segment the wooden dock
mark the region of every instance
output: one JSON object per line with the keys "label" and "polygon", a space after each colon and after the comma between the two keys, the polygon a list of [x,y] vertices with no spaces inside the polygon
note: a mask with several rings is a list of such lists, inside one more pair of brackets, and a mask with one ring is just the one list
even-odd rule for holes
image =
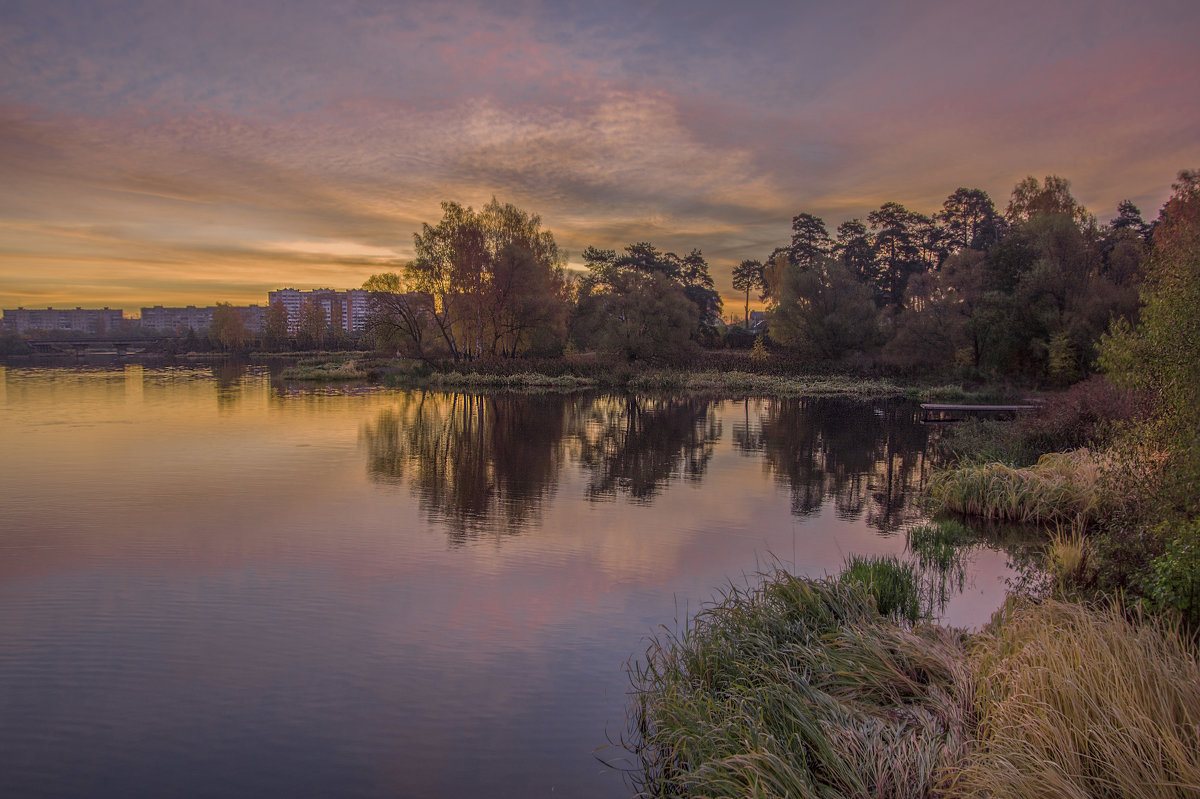
{"label": "wooden dock", "polygon": [[937,423],[958,421],[969,416],[983,415],[1004,416],[1011,416],[1021,413],[1036,412],[1041,407],[1036,404],[1007,405],[959,404],[921,403],[922,421],[929,423]]}

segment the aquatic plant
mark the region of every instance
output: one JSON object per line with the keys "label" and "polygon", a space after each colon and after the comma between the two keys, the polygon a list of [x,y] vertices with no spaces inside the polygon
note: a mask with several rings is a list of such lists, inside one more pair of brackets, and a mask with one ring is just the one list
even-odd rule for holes
{"label": "aquatic plant", "polygon": [[1046,555],[1047,568],[1055,581],[1057,589],[1061,594],[1084,582],[1090,555],[1090,548],[1088,540],[1079,524],[1064,525],[1059,523],[1051,533]]}
{"label": "aquatic plant", "polygon": [[296,366],[284,370],[282,374],[283,379],[318,381],[358,380],[367,379],[370,375],[369,371],[361,367],[360,362],[353,359],[336,361],[302,361]]}
{"label": "aquatic plant", "polygon": [[858,583],[874,598],[879,613],[887,617],[914,623],[921,617],[921,604],[920,576],[912,564],[903,562],[894,556],[850,556],[839,579],[844,583]]}
{"label": "aquatic plant", "polygon": [[960,635],[939,627],[900,625],[878,613],[876,600],[859,578],[814,581],[777,571],[750,588],[730,587],[716,603],[706,607],[678,633],[668,631],[652,640],[643,658],[630,667],[634,701],[627,747],[637,755],[641,769],[632,776],[640,796],[851,796],[916,797],[929,795],[940,771],[963,756],[971,693]]}

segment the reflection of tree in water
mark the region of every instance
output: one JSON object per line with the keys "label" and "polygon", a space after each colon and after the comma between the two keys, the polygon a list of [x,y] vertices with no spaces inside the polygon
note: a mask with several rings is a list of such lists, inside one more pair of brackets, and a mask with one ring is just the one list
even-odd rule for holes
{"label": "reflection of tree in water", "polygon": [[734,444],[742,453],[762,452],[765,468],[792,489],[792,513],[802,516],[818,512],[827,497],[832,497],[840,518],[857,519],[866,510],[866,523],[882,532],[896,532],[911,514],[911,499],[920,479],[926,433],[909,407],[901,403],[868,404],[846,400],[810,399],[782,399],[756,405],[757,423],[750,416],[751,405],[747,403],[746,421],[735,428]]}
{"label": "reflection of tree in water", "polygon": [[227,409],[233,406],[241,399],[243,379],[249,370],[247,362],[233,358],[226,358],[219,362],[214,362],[211,367],[213,376],[216,382],[218,408]]}
{"label": "reflection of tree in water", "polygon": [[380,483],[407,483],[430,518],[446,524],[457,540],[486,532],[516,533],[539,517],[544,500],[554,492],[563,457],[562,443],[573,399],[552,395],[531,396],[421,393],[402,394],[397,407],[381,411],[373,424],[363,427],[369,475]]}
{"label": "reflection of tree in water", "polygon": [[651,398],[632,396],[594,398],[586,408],[578,432],[580,462],[591,473],[587,490],[589,499],[611,498],[622,492],[637,502],[649,502],[675,477],[696,482],[701,479],[721,434],[721,426],[712,409],[711,400],[685,397]]}

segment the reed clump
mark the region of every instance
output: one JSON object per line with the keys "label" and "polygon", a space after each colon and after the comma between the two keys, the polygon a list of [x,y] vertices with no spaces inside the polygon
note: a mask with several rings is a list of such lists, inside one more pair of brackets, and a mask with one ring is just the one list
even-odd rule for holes
{"label": "reed clump", "polygon": [[864,556],[851,556],[847,561],[845,568],[839,579],[844,583],[858,583],[875,599],[877,611],[884,616],[906,621],[911,624],[917,622],[921,616],[920,574],[913,564],[904,562],[893,556],[868,557]]}
{"label": "reed clump", "polygon": [[934,473],[929,482],[927,492],[935,512],[949,512],[1024,523],[1069,524],[1085,524],[1095,518],[1100,505],[1098,487],[1101,470],[1100,459],[1088,450],[1082,449],[1069,452],[1044,454],[1032,467],[1016,468],[1001,463],[967,464]]}
{"label": "reed clump", "polygon": [[341,361],[300,362],[297,366],[285,369],[282,374],[283,379],[317,381],[364,380],[370,378],[370,372],[357,359],[350,359]]}
{"label": "reed clump", "polygon": [[1134,624],[1119,604],[1097,611],[1072,602],[1013,600],[1000,610],[988,629],[972,640],[969,657],[975,688],[974,710],[978,720],[970,755],[961,765],[948,771],[942,786],[947,796],[982,797],[1119,797],[1157,799],[1200,796],[1200,670],[1195,651],[1175,628],[1153,619],[1139,618]]}
{"label": "reed clump", "polygon": [[718,602],[703,609],[680,633],[667,632],[652,640],[643,659],[631,666],[634,700],[628,748],[636,754],[641,768],[633,778],[640,795],[660,797],[829,796],[928,797],[941,771],[963,758],[971,692],[961,635],[937,626],[901,624],[880,614],[872,591],[859,579],[811,581],[779,571],[754,588],[730,588]]}

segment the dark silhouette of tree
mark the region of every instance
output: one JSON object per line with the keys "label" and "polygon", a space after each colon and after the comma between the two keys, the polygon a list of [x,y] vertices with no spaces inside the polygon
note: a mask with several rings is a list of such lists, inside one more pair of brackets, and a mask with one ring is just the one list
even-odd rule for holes
{"label": "dark silhouette of tree", "polygon": [[922,258],[921,242],[918,229],[919,216],[897,203],[889,202],[869,214],[868,221],[874,234],[874,248],[880,289],[888,306],[896,309],[901,308],[909,276],[926,268],[927,264]]}
{"label": "dark silhouette of tree", "polygon": [[1028,221],[1040,215],[1063,215],[1073,220],[1077,225],[1088,224],[1089,216],[1085,208],[1079,204],[1071,194],[1069,181],[1059,176],[1049,175],[1040,183],[1034,176],[1028,176],[1014,187],[1006,212],[1006,217],[1010,224],[1017,225]]}
{"label": "dark silhouette of tree", "polygon": [[702,333],[703,313],[719,313],[720,305],[705,263],[696,250],[684,260],[670,253],[661,253],[650,243],[637,243],[628,246],[622,254],[592,247],[585,249],[583,259],[589,271],[579,282],[574,334],[583,347],[594,347],[608,355],[627,360],[665,359],[676,360],[689,358],[695,341]]}
{"label": "dark silhouette of tree", "polygon": [[944,226],[950,252],[967,248],[985,250],[1001,238],[1002,230],[999,215],[989,195],[983,190],[960,187],[945,200],[938,218]]}
{"label": "dark silhouette of tree", "polygon": [[850,351],[861,350],[873,344],[877,333],[876,310],[871,290],[856,280],[840,261],[828,257],[807,269],[787,264],[768,271],[765,278],[770,285],[771,306],[768,322],[771,339],[782,345],[794,348],[810,357],[835,361]]}
{"label": "dark silhouette of tree", "polygon": [[327,340],[328,328],[327,316],[325,311],[313,298],[308,298],[301,304],[297,325],[297,342],[301,349],[312,349],[324,346]]}
{"label": "dark silhouette of tree", "polygon": [[[424,224],[420,233],[414,234],[416,257],[406,268],[406,284],[411,290],[411,302],[425,302],[422,320],[442,341],[446,352],[455,360],[470,360],[484,355],[511,356],[526,352],[538,335],[561,338],[565,333],[565,311],[555,305],[565,301],[564,261],[550,232],[541,230],[541,218],[494,199],[478,212],[454,202],[443,202],[443,219],[435,226]],[[392,328],[393,332],[412,331],[412,326],[400,321]]]}
{"label": "dark silhouette of tree", "polygon": [[743,261],[733,269],[733,278],[732,285],[735,290],[745,292],[745,325],[749,328],[749,297],[751,291],[757,289],[761,290],[763,283],[763,265],[759,260],[748,259]]}
{"label": "dark silhouette of tree", "polygon": [[833,252],[840,259],[856,280],[872,287],[879,286],[880,280],[874,257],[874,248],[866,225],[860,220],[856,218],[842,223],[837,230],[837,239]]}
{"label": "dark silhouette of tree", "polygon": [[820,217],[806,213],[801,213],[793,218],[791,244],[789,253],[792,264],[804,269],[813,267],[831,253],[833,245],[824,222]]}

